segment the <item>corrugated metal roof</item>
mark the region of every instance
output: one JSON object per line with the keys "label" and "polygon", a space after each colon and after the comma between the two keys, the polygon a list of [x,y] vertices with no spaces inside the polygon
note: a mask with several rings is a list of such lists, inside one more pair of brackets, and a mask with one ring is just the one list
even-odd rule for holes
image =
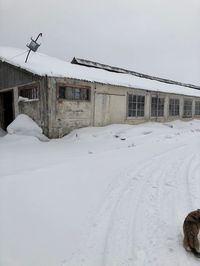
{"label": "corrugated metal roof", "polygon": [[112,66],[84,59],[74,57],[72,61],[71,62],[72,64],[76,64],[84,66],[90,67],[107,70],[108,71],[118,73],[122,73],[129,74],[142,78],[151,79],[149,80],[154,80],[165,83],[172,84],[195,89],[199,89],[200,91],[200,86],[198,86],[191,84],[180,82],[168,79],[157,77],[145,74],[122,68]]}

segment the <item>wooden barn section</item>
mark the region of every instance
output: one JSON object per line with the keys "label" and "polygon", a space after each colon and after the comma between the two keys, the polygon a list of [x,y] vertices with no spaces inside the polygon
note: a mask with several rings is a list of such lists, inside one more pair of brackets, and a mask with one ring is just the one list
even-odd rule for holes
{"label": "wooden barn section", "polygon": [[183,119],[200,118],[200,88],[194,85],[182,83],[150,76],[136,72],[104,65],[86,60],[74,58],[71,64],[70,63],[38,53],[33,54],[28,63],[24,63],[25,57],[21,50],[12,48],[0,47],[0,127],[6,129],[7,126],[18,114],[23,113],[28,115],[42,127],[44,132],[48,137],[53,138],[61,137],[70,132],[72,129],[89,126],[102,126],[115,123],[124,123],[135,124],[147,121],[157,121],[163,122],[178,119]]}
{"label": "wooden barn section", "polygon": [[[47,110],[47,92],[46,88],[47,78],[45,77],[41,77],[23,69],[2,61],[0,61],[0,127],[4,129],[10,124],[19,113],[24,113],[28,115],[40,125],[43,129],[44,133],[48,135],[48,121],[46,112]],[[20,97],[30,98],[30,100],[24,101],[20,101]]]}

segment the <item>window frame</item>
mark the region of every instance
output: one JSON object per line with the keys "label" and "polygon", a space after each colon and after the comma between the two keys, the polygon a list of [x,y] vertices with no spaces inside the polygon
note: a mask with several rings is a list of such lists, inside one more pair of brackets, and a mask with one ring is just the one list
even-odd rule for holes
{"label": "window frame", "polygon": [[[152,94],[151,99],[151,117],[164,117],[165,101],[165,97],[163,96],[153,96]],[[153,103],[152,100],[155,99],[156,99],[156,102],[154,103],[155,107],[155,109],[152,108]],[[160,100],[164,101],[163,102],[163,104],[160,104]],[[160,107],[163,106],[162,110],[158,108]],[[155,112],[155,113],[152,112],[156,111]]]}
{"label": "window frame", "polygon": [[[183,106],[183,118],[192,118],[192,105],[193,105],[192,102],[193,102],[192,99],[184,99]],[[190,113],[189,115],[185,112],[189,110],[185,110],[187,109],[184,107],[188,106],[186,107],[191,106],[191,115]],[[189,105],[184,104],[187,102],[188,102],[192,103]]]}
{"label": "window frame", "polygon": [[39,101],[40,99],[40,92],[39,83],[35,83],[33,84],[29,84],[21,86],[18,86],[18,97],[27,98],[28,101]]}
{"label": "window frame", "polygon": [[[169,101],[169,116],[180,116],[180,99],[176,98],[170,98]],[[171,101],[174,101],[172,104]],[[178,103],[178,104],[176,103],[177,101]],[[172,109],[170,107],[171,105]]]}
{"label": "window frame", "polygon": [[[195,114],[196,116],[200,116],[200,100],[195,100]],[[197,109],[197,102],[199,106],[198,107]],[[198,113],[197,111],[198,109]]]}
{"label": "window frame", "polygon": [[[146,98],[144,94],[134,93],[128,93],[127,96],[127,118],[131,119],[132,118],[138,119],[142,118],[141,119],[145,117],[145,106]],[[132,101],[130,103],[130,97],[132,97]],[[143,100],[140,99],[141,96]],[[135,114],[132,113],[135,111]],[[130,107],[131,105],[131,109]],[[130,114],[131,113],[133,114]]]}
{"label": "window frame", "polygon": [[[70,101],[77,102],[90,102],[91,100],[91,87],[89,86],[83,86],[73,85],[60,83],[58,84],[57,85],[57,99],[60,100]],[[61,92],[61,88],[63,90],[62,94],[66,96],[63,97],[59,97],[61,96],[60,90]],[[66,97],[68,96],[71,94],[71,97]],[[86,97],[83,96],[85,95]],[[71,88],[71,92],[70,91]],[[78,96],[79,95],[81,96]]]}

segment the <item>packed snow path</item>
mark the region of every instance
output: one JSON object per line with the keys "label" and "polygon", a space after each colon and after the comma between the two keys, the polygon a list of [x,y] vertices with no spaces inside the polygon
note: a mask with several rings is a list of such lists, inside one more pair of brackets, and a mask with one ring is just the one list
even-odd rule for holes
{"label": "packed snow path", "polygon": [[91,128],[79,130],[60,140],[53,140],[47,143],[40,142],[32,137],[8,136],[0,138],[0,150],[3,155],[0,159],[0,212],[1,216],[0,225],[0,265],[5,266],[69,266],[187,266],[199,265],[200,261],[184,250],[182,246],[182,224],[187,213],[200,207],[200,121],[194,121],[185,123],[177,121],[166,125],[151,123],[138,126],[116,125],[103,128]]}
{"label": "packed snow path", "polygon": [[194,152],[195,146],[180,145],[180,146],[172,148],[144,162],[142,162],[136,167],[130,167],[129,171],[121,175],[105,199],[101,210],[91,231],[90,236],[85,251],[79,261],[75,260],[74,265],[94,265],[98,266],[107,265],[127,265],[141,266],[151,265],[158,266],[162,265],[191,265],[195,259],[188,255],[182,249],[182,238],[180,225],[182,222],[182,214],[199,206],[199,199],[198,192],[200,188],[200,160],[199,151]]}

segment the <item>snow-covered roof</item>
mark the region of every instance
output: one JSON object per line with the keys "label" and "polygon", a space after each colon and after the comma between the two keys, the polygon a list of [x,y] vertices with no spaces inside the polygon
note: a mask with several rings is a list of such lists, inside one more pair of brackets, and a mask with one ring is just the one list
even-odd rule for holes
{"label": "snow-covered roof", "polygon": [[102,69],[113,72],[120,73],[130,74],[141,78],[145,78],[162,82],[170,84],[178,85],[182,86],[196,89],[200,89],[200,86],[195,85],[187,83],[179,82],[181,81],[176,81],[169,79],[158,77],[131,70],[108,65],[93,61],[80,58],[74,57],[72,61],[71,62],[72,64],[76,64],[84,66],[91,67],[95,68]]}
{"label": "snow-covered roof", "polygon": [[154,80],[147,79],[131,75],[132,74],[116,73],[110,72],[102,69],[90,68],[83,66],[72,64],[68,62],[52,57],[39,53],[32,53],[29,58],[27,63],[25,63],[26,54],[26,50],[17,49],[17,48],[4,47],[0,47],[0,60],[21,68],[40,76],[59,77],[63,77],[101,83],[106,84],[136,88],[144,90],[170,93],[181,94],[189,96],[195,96],[200,97],[200,90],[184,87],[177,85],[164,83]]}

